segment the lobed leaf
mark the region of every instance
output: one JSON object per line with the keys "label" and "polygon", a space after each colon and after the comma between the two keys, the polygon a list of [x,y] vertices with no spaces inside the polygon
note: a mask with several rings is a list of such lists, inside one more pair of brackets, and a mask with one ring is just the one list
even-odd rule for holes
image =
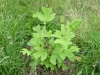
{"label": "lobed leaf", "polygon": [[45,15],[39,12],[38,13],[38,18],[41,22],[46,20],[46,17],[44,16]]}
{"label": "lobed leaf", "polygon": [[64,16],[60,16],[60,22],[63,23],[64,23],[65,19],[65,17]]}
{"label": "lobed leaf", "polygon": [[35,17],[38,17],[38,15],[39,14],[35,13],[34,12],[33,17],[37,18]]}
{"label": "lobed leaf", "polygon": [[58,38],[62,38],[62,34],[59,30],[55,30],[57,31],[51,36]]}
{"label": "lobed leaf", "polygon": [[54,13],[50,14],[50,15],[46,17],[46,21],[52,21],[54,18],[56,14],[57,13]]}
{"label": "lobed leaf", "polygon": [[66,57],[66,53],[65,52],[61,52],[59,55],[63,61]]}
{"label": "lobed leaf", "polygon": [[41,52],[35,52],[33,55],[35,59],[35,60],[39,58],[40,56],[41,58]]}
{"label": "lobed leaf", "polygon": [[41,59],[41,61],[44,61],[47,57],[47,52],[42,52]]}
{"label": "lobed leaf", "polygon": [[61,33],[64,35],[66,35],[67,32],[65,27],[62,23],[61,28]]}
{"label": "lobed leaf", "polygon": [[57,58],[58,63],[62,63],[63,61],[58,55]]}
{"label": "lobed leaf", "polygon": [[32,29],[37,32],[41,32],[41,28],[40,25],[37,26]]}
{"label": "lobed leaf", "polygon": [[52,8],[50,8],[42,7],[42,10],[45,15],[50,15],[51,11],[52,13]]}
{"label": "lobed leaf", "polygon": [[51,55],[50,60],[50,62],[54,65],[56,65],[56,55],[52,54],[54,55]]}
{"label": "lobed leaf", "polygon": [[67,54],[68,59],[73,62],[74,62],[75,58],[74,54],[72,53],[68,53],[70,54]]}
{"label": "lobed leaf", "polygon": [[26,50],[28,49],[23,48],[21,52],[22,52],[24,56],[26,53],[29,57],[30,53],[31,55],[30,51]]}
{"label": "lobed leaf", "polygon": [[70,52],[78,52],[79,50],[80,49],[76,46],[71,46],[69,49]]}
{"label": "lobed leaf", "polygon": [[65,70],[69,68],[67,66],[63,64],[62,67],[63,70]]}

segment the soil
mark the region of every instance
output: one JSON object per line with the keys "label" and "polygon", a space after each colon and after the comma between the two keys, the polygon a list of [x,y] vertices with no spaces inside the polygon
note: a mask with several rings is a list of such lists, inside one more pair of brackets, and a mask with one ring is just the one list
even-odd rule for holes
{"label": "soil", "polygon": [[[74,72],[75,74],[75,69],[73,68],[69,68],[69,69],[64,71],[61,69],[60,69],[57,71],[44,70],[43,68],[37,68],[37,75],[75,75]],[[69,67],[73,64],[75,64],[71,62],[67,60],[66,59],[65,64]]]}

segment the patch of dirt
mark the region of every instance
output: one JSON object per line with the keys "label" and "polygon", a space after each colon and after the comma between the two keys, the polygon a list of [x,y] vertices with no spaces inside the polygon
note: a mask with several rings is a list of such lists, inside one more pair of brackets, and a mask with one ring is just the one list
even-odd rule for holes
{"label": "patch of dirt", "polygon": [[37,69],[37,75],[75,75],[75,69],[70,67],[72,66],[71,65],[75,64],[71,62],[67,60],[66,59],[65,63],[69,68],[69,69],[64,71],[61,69],[60,69],[57,71],[44,70],[41,66],[41,69],[39,66]]}

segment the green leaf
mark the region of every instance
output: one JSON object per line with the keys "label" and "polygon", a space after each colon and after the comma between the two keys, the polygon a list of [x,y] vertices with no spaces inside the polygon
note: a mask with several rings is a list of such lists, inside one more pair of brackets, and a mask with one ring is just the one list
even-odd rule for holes
{"label": "green leaf", "polygon": [[42,7],[42,10],[45,15],[50,15],[51,11],[52,13],[52,8],[50,8]]}
{"label": "green leaf", "polygon": [[41,61],[44,61],[47,57],[47,52],[42,52],[41,59]]}
{"label": "green leaf", "polygon": [[63,38],[59,39],[57,39],[53,42],[56,43],[63,45],[64,48],[67,48],[69,44],[70,46],[71,42],[69,41],[67,41]]}
{"label": "green leaf", "polygon": [[44,61],[47,57],[47,52],[46,52],[42,50],[39,51],[34,53],[33,55],[35,59],[39,59],[37,58],[41,57],[41,61]]}
{"label": "green leaf", "polygon": [[50,62],[54,65],[56,65],[56,55],[52,54],[54,55],[51,55],[50,60]]}
{"label": "green leaf", "polygon": [[64,42],[60,39],[56,39],[54,42],[54,43],[58,43],[62,44]]}
{"label": "green leaf", "polygon": [[63,23],[64,23],[65,19],[65,17],[64,16],[60,16],[60,22]]}
{"label": "green leaf", "polygon": [[70,52],[79,52],[79,48],[76,46],[71,46],[69,49]]}
{"label": "green leaf", "polygon": [[67,33],[64,25],[62,23],[61,28],[61,32],[64,36],[66,32]]}
{"label": "green leaf", "polygon": [[63,70],[65,70],[69,68],[67,66],[63,64],[62,67]]}
{"label": "green leaf", "polygon": [[61,52],[59,55],[63,61],[66,57],[66,53],[65,52]]}
{"label": "green leaf", "polygon": [[32,38],[27,44],[27,45],[31,46],[35,45],[33,43],[34,39]]}
{"label": "green leaf", "polygon": [[[39,36],[40,35],[35,35],[34,33],[34,39],[31,39],[27,44],[30,46],[38,46],[42,44],[44,43],[41,41],[39,41],[43,39],[39,38]],[[37,39],[41,39],[39,40]]]}
{"label": "green leaf", "polygon": [[22,52],[24,56],[26,53],[29,57],[30,53],[31,55],[30,51],[26,50],[28,49],[23,48],[21,52]]}
{"label": "green leaf", "polygon": [[54,70],[55,69],[55,65],[51,64],[50,65],[51,70]]}
{"label": "green leaf", "polygon": [[54,18],[56,14],[54,13],[51,14],[52,10],[52,8],[50,8],[42,7],[42,10],[44,13],[45,20],[43,21],[52,21]]}
{"label": "green leaf", "polygon": [[44,60],[46,61],[42,61],[41,64],[41,65],[45,65],[47,69],[48,68],[50,67],[50,61],[48,60]]}
{"label": "green leaf", "polygon": [[32,29],[37,32],[41,32],[41,28],[40,25],[37,26]]}
{"label": "green leaf", "polygon": [[37,60],[33,61],[32,61],[28,64],[31,66],[32,70],[36,70],[36,66],[38,65],[36,61]]}
{"label": "green leaf", "polygon": [[41,52],[35,52],[33,55],[35,59],[35,60],[39,58],[40,56],[41,58]]}
{"label": "green leaf", "polygon": [[62,63],[63,61],[60,56],[57,56],[56,58],[59,63]]}
{"label": "green leaf", "polygon": [[53,53],[56,54],[58,54],[62,52],[64,50],[61,48],[59,48],[60,44],[59,46],[55,46],[54,49]]}
{"label": "green leaf", "polygon": [[37,51],[41,51],[43,49],[39,46],[35,46],[34,49]]}
{"label": "green leaf", "polygon": [[33,14],[33,17],[38,17],[38,19],[42,22],[43,21],[45,25],[46,21],[52,21],[54,18],[56,14],[57,13],[52,13],[51,15],[52,9],[53,8],[49,8],[43,7],[42,8],[43,13],[38,12]]}
{"label": "green leaf", "polygon": [[39,46],[39,45],[43,46],[43,42],[38,40],[39,39],[43,40],[40,38],[39,38],[35,35],[34,39],[32,38],[27,44],[32,47],[35,46]]}
{"label": "green leaf", "polygon": [[54,13],[50,14],[48,17],[47,15],[46,21],[52,21],[54,18],[56,14],[57,13]]}
{"label": "green leaf", "polygon": [[35,13],[34,12],[33,17],[37,18],[35,17],[38,17],[38,15],[39,14]]}
{"label": "green leaf", "polygon": [[52,33],[52,31],[51,30],[47,31],[45,27],[43,27],[41,32],[42,34],[41,38],[42,37],[51,37]]}
{"label": "green leaf", "polygon": [[48,42],[51,46],[53,48],[57,47],[56,46],[56,44],[54,44],[54,38],[50,38]]}
{"label": "green leaf", "polygon": [[62,34],[59,30],[55,30],[57,31],[51,36],[53,36],[57,38],[62,38]]}
{"label": "green leaf", "polygon": [[46,19],[44,15],[45,14],[43,14],[39,12],[38,13],[38,18],[41,22],[46,20]]}
{"label": "green leaf", "polygon": [[73,53],[68,53],[67,56],[70,61],[74,62],[75,58],[75,57]]}
{"label": "green leaf", "polygon": [[71,40],[71,39],[75,37],[75,34],[72,32],[68,32],[66,36],[67,36],[67,38]]}
{"label": "green leaf", "polygon": [[73,21],[73,22],[69,24],[71,29],[74,30],[76,30],[78,28],[82,21],[80,20],[77,20]]}
{"label": "green leaf", "polygon": [[62,65],[62,63],[58,63],[58,67],[59,69]]}
{"label": "green leaf", "polygon": [[52,31],[50,29],[48,33],[47,31],[47,36],[50,37],[52,36]]}

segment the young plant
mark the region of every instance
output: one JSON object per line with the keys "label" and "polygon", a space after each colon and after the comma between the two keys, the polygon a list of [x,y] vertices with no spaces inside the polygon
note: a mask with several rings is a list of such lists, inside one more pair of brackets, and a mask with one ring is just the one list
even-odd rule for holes
{"label": "young plant", "polygon": [[[29,50],[25,48],[21,51],[24,55],[26,54],[32,58],[33,60],[30,64],[32,69],[36,70],[36,67],[40,65],[42,65],[46,67],[46,68],[50,68],[51,70],[55,70],[61,67],[62,67],[63,70],[67,69],[67,67],[64,63],[64,61],[67,57],[70,61],[74,62],[75,59],[74,52],[78,52],[79,50],[79,48],[74,44],[73,43],[71,40],[75,37],[75,35],[72,31],[72,27],[75,27],[74,24],[76,25],[76,22],[74,23],[75,22],[71,23],[67,22],[67,25],[61,24],[61,29],[59,30],[55,30],[55,32],[50,31],[52,30],[47,31],[46,27],[46,23],[53,20],[55,16],[55,13],[50,13],[52,12],[52,8],[48,8],[42,7],[42,9],[43,13],[38,12],[34,14],[33,13],[33,17],[37,17],[42,23],[43,21],[44,26],[43,27],[39,25],[35,27],[33,27],[33,34],[32,32],[33,37],[31,39],[28,43],[29,46],[31,46],[31,49]],[[79,21],[78,21],[77,22],[81,22]],[[70,26],[71,24],[71,28]]]}

